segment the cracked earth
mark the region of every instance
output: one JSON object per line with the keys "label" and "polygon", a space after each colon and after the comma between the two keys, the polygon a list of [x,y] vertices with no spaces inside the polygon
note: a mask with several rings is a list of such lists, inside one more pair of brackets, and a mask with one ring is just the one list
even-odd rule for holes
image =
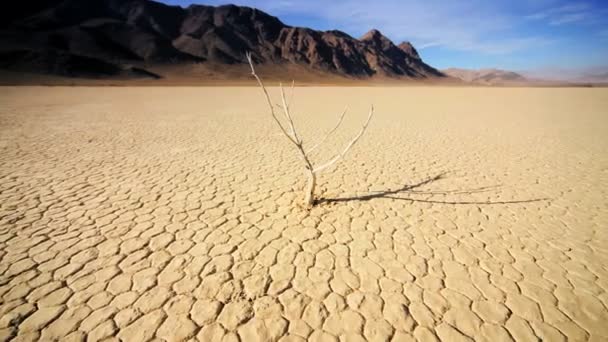
{"label": "cracked earth", "polygon": [[305,180],[298,156],[271,121],[258,88],[105,88],[17,87],[0,91],[0,340],[89,341],[444,341],[604,341],[608,339],[608,140],[607,89],[439,88],[297,88],[293,113],[304,137],[319,136],[330,128],[345,104],[352,108],[339,134],[313,159],[323,162],[355,133],[373,101],[377,113],[366,134],[337,167],[319,177],[320,205],[309,212],[299,207]]}

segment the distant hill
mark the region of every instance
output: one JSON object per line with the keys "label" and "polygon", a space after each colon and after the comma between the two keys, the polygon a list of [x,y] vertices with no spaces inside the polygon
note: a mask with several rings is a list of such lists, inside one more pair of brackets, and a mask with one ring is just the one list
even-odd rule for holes
{"label": "distant hill", "polygon": [[408,41],[397,45],[375,29],[358,39],[339,31],[322,31],[286,25],[277,18],[254,8],[229,5],[216,7],[212,6],[192,5],[186,8],[171,6],[148,0],[37,0],[31,2],[31,6],[19,5],[12,12],[5,8],[0,26],[0,69],[18,72],[46,74],[74,77],[142,77],[147,78],[170,77],[169,70],[190,70],[197,65],[204,65],[216,75],[245,64],[245,51],[251,51],[256,62],[268,66],[279,66],[278,71],[292,65],[312,73],[323,73],[350,78],[426,79],[444,77],[443,73],[426,64]]}
{"label": "distant hill", "polygon": [[608,84],[608,71],[597,71],[599,72],[591,73],[587,73],[584,75],[576,79],[575,80],[579,82],[587,82],[599,84]]}
{"label": "distant hill", "polygon": [[468,69],[450,68],[441,71],[451,77],[457,78],[463,81],[471,83],[488,85],[511,84],[528,82],[527,78],[515,72],[496,69],[478,69],[480,70]]}

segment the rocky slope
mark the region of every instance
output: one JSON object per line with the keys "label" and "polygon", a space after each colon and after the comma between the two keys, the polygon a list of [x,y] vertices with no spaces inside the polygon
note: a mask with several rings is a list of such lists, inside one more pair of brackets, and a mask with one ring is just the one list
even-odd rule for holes
{"label": "rocky slope", "polygon": [[293,64],[317,71],[358,78],[381,77],[418,79],[444,76],[441,72],[424,63],[413,46],[406,42],[396,45],[375,29],[358,39],[339,31],[320,31],[286,25],[277,18],[253,8],[230,5],[216,7],[197,5],[182,8],[144,0],[52,0],[48,1],[34,1],[32,7],[22,6],[13,12],[4,13],[0,27],[0,68],[19,71],[58,74],[66,76],[104,76],[128,73],[155,65],[175,65],[200,63],[221,64],[227,67],[245,63],[244,51],[252,51],[256,62],[264,64]]}

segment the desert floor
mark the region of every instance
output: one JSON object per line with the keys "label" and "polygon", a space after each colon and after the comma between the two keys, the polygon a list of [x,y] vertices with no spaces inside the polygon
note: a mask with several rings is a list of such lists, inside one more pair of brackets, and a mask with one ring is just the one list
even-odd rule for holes
{"label": "desert floor", "polygon": [[168,88],[5,87],[0,92],[0,340],[108,340],[293,341],[406,341],[413,340],[562,341],[607,340],[608,330],[608,89],[404,87],[296,88],[293,106],[302,137],[320,137],[333,125],[345,104],[351,109],[339,134],[325,145],[315,161],[327,160],[357,132],[372,102],[377,112],[366,134],[339,165],[319,177],[320,205],[309,212],[298,206],[305,181],[301,160],[272,121],[258,88]]}

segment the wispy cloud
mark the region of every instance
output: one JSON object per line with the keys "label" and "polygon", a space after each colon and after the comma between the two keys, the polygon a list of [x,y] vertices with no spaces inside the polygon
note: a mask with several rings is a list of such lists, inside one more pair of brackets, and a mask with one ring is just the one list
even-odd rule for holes
{"label": "wispy cloud", "polygon": [[592,17],[593,15],[593,7],[587,3],[574,3],[555,7],[549,8],[539,12],[526,16],[527,19],[541,21],[545,21],[550,25],[556,26],[566,24],[580,22]]}
{"label": "wispy cloud", "polygon": [[441,43],[439,42],[426,42],[428,43],[420,44],[416,47],[420,50],[423,50],[429,48],[440,46],[441,46]]}
{"label": "wispy cloud", "polygon": [[589,17],[589,13],[571,13],[573,14],[569,14],[561,16],[560,17],[550,21],[551,26],[552,25],[559,25],[582,21]]}
{"label": "wispy cloud", "polygon": [[508,54],[531,48],[539,49],[551,44],[555,43],[555,40],[550,38],[539,36],[532,36],[528,37],[523,37],[507,39],[500,39],[496,41],[487,41],[477,42],[469,46],[463,46],[463,50],[483,52],[487,54]]}

